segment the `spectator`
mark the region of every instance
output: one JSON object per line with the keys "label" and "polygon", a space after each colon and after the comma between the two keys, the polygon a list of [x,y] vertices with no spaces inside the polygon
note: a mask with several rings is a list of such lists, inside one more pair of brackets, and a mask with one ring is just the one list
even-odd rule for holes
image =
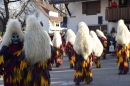
{"label": "spectator", "polygon": [[116,33],[116,31],[114,27],[112,27],[112,29],[110,33],[113,34],[111,33]]}
{"label": "spectator", "polygon": [[117,2],[116,4],[115,0],[112,0],[111,2],[111,6],[110,4],[111,8],[117,8]]}
{"label": "spectator", "polygon": [[115,39],[116,35],[116,31],[114,27],[112,27],[112,31],[111,29],[110,34],[107,39],[108,46],[107,47],[108,49],[107,50],[110,54],[109,50],[109,46],[111,45],[111,41],[114,47],[115,50],[116,44],[116,40]]}

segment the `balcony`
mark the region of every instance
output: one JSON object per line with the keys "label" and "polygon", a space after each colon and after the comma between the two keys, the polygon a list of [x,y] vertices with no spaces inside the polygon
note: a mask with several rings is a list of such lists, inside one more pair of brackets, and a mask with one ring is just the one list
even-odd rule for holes
{"label": "balcony", "polygon": [[49,3],[51,4],[55,4],[66,3],[75,2],[84,1],[88,1],[86,0],[49,0]]}
{"label": "balcony", "polygon": [[118,8],[106,8],[105,13],[105,17],[107,21],[111,22],[115,22],[119,20],[119,19],[123,19],[125,21],[130,21],[130,7],[125,7],[121,8],[117,7]]}

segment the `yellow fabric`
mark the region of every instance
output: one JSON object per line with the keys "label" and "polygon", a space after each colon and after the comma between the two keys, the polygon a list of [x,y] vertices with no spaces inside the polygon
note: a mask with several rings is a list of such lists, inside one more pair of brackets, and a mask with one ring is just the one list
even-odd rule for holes
{"label": "yellow fabric", "polygon": [[94,63],[96,63],[96,67],[99,67],[100,65],[100,61],[98,60],[98,61]]}
{"label": "yellow fabric", "polygon": [[78,76],[82,76],[83,75],[82,72],[78,71],[77,72],[76,70],[74,75],[75,75],[77,79]]}
{"label": "yellow fabric", "polygon": [[118,58],[118,66],[120,66],[120,63],[123,62],[123,57],[121,56],[119,57]]}
{"label": "yellow fabric", "polygon": [[82,67],[84,68],[88,66],[88,63],[85,61],[82,62]]}
{"label": "yellow fabric", "polygon": [[43,77],[41,77],[41,86],[49,86],[48,81]]}
{"label": "yellow fabric", "polygon": [[[27,61],[23,60],[21,61],[20,62],[19,67],[15,66],[13,70],[13,73],[17,75],[14,76],[16,77],[12,76],[12,74],[6,79],[6,83],[11,83],[16,84],[17,83],[21,83],[21,81],[23,78],[22,74],[20,73],[23,72],[24,67],[25,68],[28,68],[29,66]],[[24,80],[23,84],[24,82],[24,86],[28,86],[28,82],[31,82],[32,80],[32,71],[34,70],[28,70],[27,75],[26,79],[25,77]],[[45,80],[44,76],[42,76],[38,78],[42,79],[41,80],[41,84],[40,82],[41,85],[39,86],[50,86],[50,83],[48,83],[48,80]],[[47,68],[48,66],[47,67],[47,62],[40,62],[42,63],[38,63],[37,67],[43,68]],[[15,52],[14,55],[20,56],[22,52],[22,50]],[[0,56],[0,64],[3,63],[4,63],[4,57],[2,56]],[[38,86],[35,81],[34,83],[33,81],[33,86]],[[6,75],[6,72],[5,73]]]}
{"label": "yellow fabric", "polygon": [[71,63],[69,64],[74,64],[75,60],[75,56],[72,56],[69,62]]}
{"label": "yellow fabric", "polygon": [[20,69],[23,70],[25,68],[27,68],[27,64],[28,65],[26,61],[24,60],[22,60],[20,64]]}
{"label": "yellow fabric", "polygon": [[130,55],[129,54],[130,51],[128,50],[125,51],[126,55],[126,58],[129,58]]}
{"label": "yellow fabric", "polygon": [[27,82],[30,82],[32,79],[32,72],[33,71],[29,70],[27,76]]}
{"label": "yellow fabric", "polygon": [[107,41],[104,41],[104,47],[107,47]]}
{"label": "yellow fabric", "polygon": [[20,50],[16,52],[13,54],[19,56],[22,52],[22,50]]}
{"label": "yellow fabric", "polygon": [[42,62],[38,64],[38,67],[47,67],[47,62]]}
{"label": "yellow fabric", "polygon": [[56,57],[63,54],[61,52],[61,47],[55,47],[56,51]]}
{"label": "yellow fabric", "polygon": [[[24,85],[27,86],[29,86],[26,84],[32,80],[32,71],[34,70],[29,70],[27,75],[27,79],[24,80]],[[40,86],[50,86],[50,83],[48,83],[48,79],[47,81],[43,75],[41,77],[40,75],[40,79],[41,81]],[[47,62],[40,62],[42,63],[38,63],[38,67],[40,67],[44,69],[47,68]],[[33,82],[33,86],[39,86],[35,83],[37,82]]]}
{"label": "yellow fabric", "polygon": [[4,63],[4,59],[3,55],[0,55],[0,64]]}
{"label": "yellow fabric", "polygon": [[124,62],[124,66],[127,67],[128,67],[128,62]]}
{"label": "yellow fabric", "polygon": [[57,57],[60,53],[57,49],[56,52]]}
{"label": "yellow fabric", "polygon": [[[119,50],[118,48],[116,49],[118,61],[117,64],[119,68],[120,64],[120,63],[124,62],[124,64],[125,67],[128,67],[128,62],[125,62],[123,61],[123,57],[124,58],[128,59],[130,57],[130,53],[129,55],[130,51],[128,50],[129,46],[130,45],[126,46],[124,43],[122,46],[122,49]],[[124,53],[125,55],[127,57],[124,57]]]}

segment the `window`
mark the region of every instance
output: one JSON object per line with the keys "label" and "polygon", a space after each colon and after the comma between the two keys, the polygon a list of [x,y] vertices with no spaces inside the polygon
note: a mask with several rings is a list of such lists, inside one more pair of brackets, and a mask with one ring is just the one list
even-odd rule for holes
{"label": "window", "polygon": [[53,20],[52,22],[52,26],[55,26],[55,22]]}
{"label": "window", "polygon": [[56,24],[56,27],[59,27],[59,24]]}
{"label": "window", "polygon": [[93,2],[92,0],[91,2],[87,2],[86,5],[87,11],[86,9],[86,14],[89,15],[93,15],[97,14],[96,7],[96,2],[95,1]]}
{"label": "window", "polygon": [[98,1],[92,1],[86,2],[82,2],[82,14],[91,15],[97,15],[95,14],[100,13],[100,0]]}

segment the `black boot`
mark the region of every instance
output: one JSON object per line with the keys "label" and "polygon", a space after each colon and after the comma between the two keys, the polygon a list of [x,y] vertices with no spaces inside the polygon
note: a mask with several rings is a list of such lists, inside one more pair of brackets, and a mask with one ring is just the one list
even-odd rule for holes
{"label": "black boot", "polygon": [[73,68],[73,64],[70,64],[70,68]]}
{"label": "black boot", "polygon": [[75,85],[79,86],[81,84],[78,82],[76,82]]}
{"label": "black boot", "polygon": [[59,67],[61,65],[58,63],[56,63],[56,67]]}
{"label": "black boot", "polygon": [[90,79],[90,82],[94,81],[93,80],[92,76]]}
{"label": "black boot", "polygon": [[124,72],[123,71],[119,71],[118,75],[122,75]]}

